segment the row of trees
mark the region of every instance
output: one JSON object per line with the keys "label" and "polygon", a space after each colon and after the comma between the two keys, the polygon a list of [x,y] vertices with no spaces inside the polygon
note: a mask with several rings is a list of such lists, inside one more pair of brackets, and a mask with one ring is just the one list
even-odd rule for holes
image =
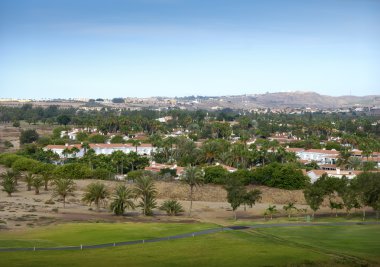
{"label": "row of trees", "polygon": [[327,197],[329,201],[330,208],[336,210],[344,208],[349,216],[352,209],[356,209],[363,208],[363,221],[365,218],[365,207],[367,206],[372,208],[376,213],[377,218],[379,218],[380,208],[380,172],[363,172],[353,179],[330,177],[325,174],[320,177],[315,183],[309,185],[304,191],[304,195],[307,203],[313,211],[313,215],[318,210],[325,199]]}
{"label": "row of trees", "polygon": [[[380,210],[380,173],[362,173],[355,178],[350,180],[345,177],[341,179],[324,175],[319,178],[314,184],[310,184],[304,191],[304,195],[307,202],[314,214],[320,207],[325,198],[328,197],[330,208],[336,210],[345,208],[348,215],[350,214],[352,209],[363,208],[363,221],[365,217],[365,206],[373,207],[378,219]],[[117,215],[123,214],[126,208],[131,208],[140,207],[144,215],[152,215],[153,209],[157,207],[156,199],[157,193],[152,177],[143,175],[136,178],[133,189],[129,188],[124,185],[119,185],[114,191],[113,200],[110,206],[111,210]],[[256,189],[248,191],[241,180],[230,177],[224,186],[227,192],[227,200],[230,204],[236,220],[236,209],[242,205],[252,207],[255,203],[261,199],[261,191]],[[191,217],[194,188],[204,185],[205,174],[203,170],[197,167],[187,167],[181,180],[189,186],[189,198],[190,202],[189,213]],[[109,197],[109,190],[104,184],[98,182],[89,184],[82,200],[89,203],[95,203],[98,211],[100,205],[103,200]],[[51,183],[53,187],[53,197],[60,196],[63,198],[64,207],[66,197],[74,193],[75,185],[73,179],[65,177],[56,176]],[[17,172],[10,170],[3,174],[1,184],[3,187],[3,191],[7,192],[9,196],[16,191],[16,187],[19,176]],[[35,187],[35,193],[39,195],[39,190],[43,185],[43,180],[41,176],[36,176],[31,173],[26,173],[25,178],[28,190]],[[175,215],[183,211],[182,206],[177,202],[173,200],[167,200],[160,208],[167,211],[168,215]],[[291,212],[296,209],[294,203],[289,203],[283,208],[290,217]],[[271,216],[278,211],[275,206],[270,206],[265,213]],[[139,203],[135,206],[133,200],[139,198]],[[47,190],[47,183],[45,183],[45,190]]]}

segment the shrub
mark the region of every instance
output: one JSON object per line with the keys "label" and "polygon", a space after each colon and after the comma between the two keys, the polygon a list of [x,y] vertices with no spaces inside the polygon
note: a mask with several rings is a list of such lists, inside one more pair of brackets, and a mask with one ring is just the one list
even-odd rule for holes
{"label": "shrub", "polygon": [[61,178],[82,179],[91,178],[92,172],[90,168],[85,164],[77,163],[70,163],[68,164],[62,165],[58,167],[54,170],[54,175],[57,177]]}
{"label": "shrub", "polygon": [[160,205],[160,210],[162,210],[166,211],[167,215],[171,216],[175,216],[182,212],[184,212],[184,210],[182,206],[178,201],[174,200],[165,200],[161,206]]}
{"label": "shrub", "polygon": [[107,139],[107,136],[98,134],[96,134],[91,136],[90,136],[88,140],[89,140],[90,143],[105,143]]}
{"label": "shrub", "polygon": [[240,169],[236,171],[228,174],[228,180],[235,180],[240,183],[244,185],[247,185],[251,183],[254,179],[254,177],[253,172],[245,169]]}
{"label": "shrub", "polygon": [[152,172],[144,170],[134,170],[136,171],[132,171],[128,172],[127,176],[128,180],[132,180],[134,181],[139,178],[144,176],[148,176],[152,177],[155,175]]}
{"label": "shrub", "polygon": [[11,141],[6,140],[3,142],[3,143],[5,147],[6,148],[10,148],[15,146],[10,142]]}
{"label": "shrub", "polygon": [[0,164],[5,165],[5,166],[10,168],[15,161],[19,159],[24,158],[22,156],[14,154],[1,154],[0,157]]}
{"label": "shrub", "polygon": [[111,180],[113,177],[112,173],[109,170],[101,168],[97,168],[92,171],[92,178],[96,179],[105,180]]}
{"label": "shrub", "polygon": [[39,136],[35,129],[29,129],[28,130],[22,131],[20,137],[20,144],[32,143],[38,140]]}
{"label": "shrub", "polygon": [[309,182],[309,178],[303,174],[301,170],[296,168],[291,164],[285,164],[273,163],[257,169],[253,172],[253,176],[251,182],[252,183],[260,183],[267,186],[280,188],[285,189],[303,189]]}
{"label": "shrub", "polygon": [[163,176],[167,174],[168,174],[173,177],[177,176],[176,175],[176,169],[164,168],[165,169],[161,169],[159,173],[159,174]]}
{"label": "shrub", "polygon": [[226,170],[221,166],[212,166],[204,168],[205,175],[204,178],[205,183],[224,184],[225,184],[229,172]]}
{"label": "shrub", "polygon": [[32,159],[22,157],[13,162],[12,167],[15,171],[29,171],[31,172],[35,170],[36,166],[37,166],[41,163],[37,161]]}

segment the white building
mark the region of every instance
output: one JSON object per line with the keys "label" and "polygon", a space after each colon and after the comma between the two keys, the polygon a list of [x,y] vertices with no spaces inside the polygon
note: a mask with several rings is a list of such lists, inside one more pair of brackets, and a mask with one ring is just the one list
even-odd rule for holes
{"label": "white building", "polygon": [[351,179],[355,178],[358,174],[362,173],[362,171],[355,171],[341,170],[338,168],[335,170],[330,171],[326,170],[312,170],[307,172],[307,176],[309,177],[311,182],[313,183],[321,176],[326,173],[329,177],[334,177],[341,178],[344,176],[345,176],[349,179]]}
{"label": "white building", "polygon": [[314,161],[318,163],[319,164],[336,164],[336,162],[339,157],[339,151],[334,150],[318,149],[310,149],[306,150],[301,148],[287,148],[286,150],[289,152],[294,152],[296,155],[300,160],[309,162]]}
{"label": "white building", "polygon": [[[96,155],[104,154],[109,155],[116,151],[121,151],[127,154],[131,152],[137,152],[137,154],[142,155],[149,156],[156,149],[150,144],[141,144],[136,147],[131,144],[89,144],[90,148],[94,150]],[[49,145],[44,148],[45,151],[50,150],[57,154],[62,158],[69,157],[83,157],[84,153],[84,149],[81,144],[77,144],[73,145]],[[78,153],[66,155],[63,153],[66,148],[70,150],[74,147],[79,149]]]}

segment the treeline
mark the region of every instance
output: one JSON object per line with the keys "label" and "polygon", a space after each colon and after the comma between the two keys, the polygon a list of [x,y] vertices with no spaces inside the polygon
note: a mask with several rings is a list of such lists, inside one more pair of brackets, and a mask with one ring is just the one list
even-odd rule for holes
{"label": "treeline", "polygon": [[[115,175],[142,169],[148,165],[148,159],[133,152],[126,154],[117,150],[116,152],[109,156],[103,155],[91,155],[91,152],[79,160],[68,160],[64,165],[57,165],[47,162],[42,162],[36,159],[34,159],[24,154],[0,154],[0,164],[12,169],[16,172],[28,172],[39,175],[46,176],[45,179],[49,179],[49,177],[57,177],[77,179],[92,179],[110,180],[114,179]],[[46,152],[39,150],[38,154]]]}
{"label": "treeline", "polygon": [[[272,113],[260,114],[253,112],[226,109],[218,111],[208,111],[200,110],[194,111],[174,109],[163,111],[158,111],[146,109],[138,111],[105,109],[98,111],[86,111],[73,108],[67,109],[60,109],[56,106],[50,106],[46,108],[34,107],[30,104],[26,104],[21,107],[0,107],[0,122],[16,122],[23,120],[29,123],[35,123],[39,122],[53,124],[70,125],[81,127],[96,127],[103,132],[129,134],[133,132],[144,131],[150,134],[157,133],[166,133],[175,128],[180,128],[184,130],[188,130],[193,138],[229,138],[231,133],[239,137],[249,136],[253,135],[266,137],[276,132],[289,132],[293,135],[308,141],[314,147],[319,145],[312,140],[325,140],[331,136],[343,136],[344,134],[375,138],[380,136],[380,126],[377,122],[379,117],[351,114],[334,114],[315,113],[293,114],[276,114]],[[160,123],[155,119],[166,116],[173,117],[166,123]],[[213,126],[220,129],[213,131],[210,122],[223,122],[227,122]],[[231,131],[227,129],[228,122],[238,122],[238,124],[233,125]]]}
{"label": "treeline", "polygon": [[307,203],[313,211],[313,215],[320,207],[325,199],[328,198],[330,208],[336,212],[345,208],[347,215],[350,215],[352,209],[358,209],[363,208],[363,221],[365,218],[365,207],[367,206],[372,208],[376,213],[377,220],[379,219],[380,209],[380,172],[363,172],[351,180],[344,176],[341,178],[327,176],[327,174],[322,175],[315,183],[308,185],[304,191],[304,195]]}

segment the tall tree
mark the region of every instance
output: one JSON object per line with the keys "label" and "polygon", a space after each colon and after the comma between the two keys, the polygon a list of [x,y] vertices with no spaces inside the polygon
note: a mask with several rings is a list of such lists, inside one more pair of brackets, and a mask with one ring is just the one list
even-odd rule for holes
{"label": "tall tree", "polygon": [[236,211],[239,206],[244,203],[245,199],[246,190],[245,189],[241,184],[235,183],[229,183],[225,188],[227,192],[227,199],[228,203],[230,203],[232,210],[234,214],[234,220],[238,219],[237,218],[237,216]]}
{"label": "tall tree", "polygon": [[191,216],[193,197],[193,192],[195,187],[202,186],[204,182],[204,174],[203,170],[197,167],[193,167],[189,166],[185,170],[181,178],[182,181],[187,184],[190,188],[190,201],[189,216]]}
{"label": "tall tree", "polygon": [[75,192],[76,186],[74,180],[69,178],[57,178],[53,181],[52,186],[53,184],[53,191],[52,193],[53,197],[57,197],[59,196],[63,198],[63,207],[65,208],[66,201],[66,197],[72,195],[74,195],[74,190]]}
{"label": "tall tree", "polygon": [[314,184],[312,185],[310,185],[303,191],[305,199],[307,203],[313,211],[312,216],[314,218],[315,213],[320,207],[324,199],[325,194],[324,189]]}
{"label": "tall tree", "polygon": [[137,177],[134,190],[136,198],[140,198],[140,203],[139,201],[138,207],[142,208],[142,213],[147,216],[153,214],[153,210],[156,206],[156,199],[157,191],[155,187],[154,182],[152,178],[148,176]]}

